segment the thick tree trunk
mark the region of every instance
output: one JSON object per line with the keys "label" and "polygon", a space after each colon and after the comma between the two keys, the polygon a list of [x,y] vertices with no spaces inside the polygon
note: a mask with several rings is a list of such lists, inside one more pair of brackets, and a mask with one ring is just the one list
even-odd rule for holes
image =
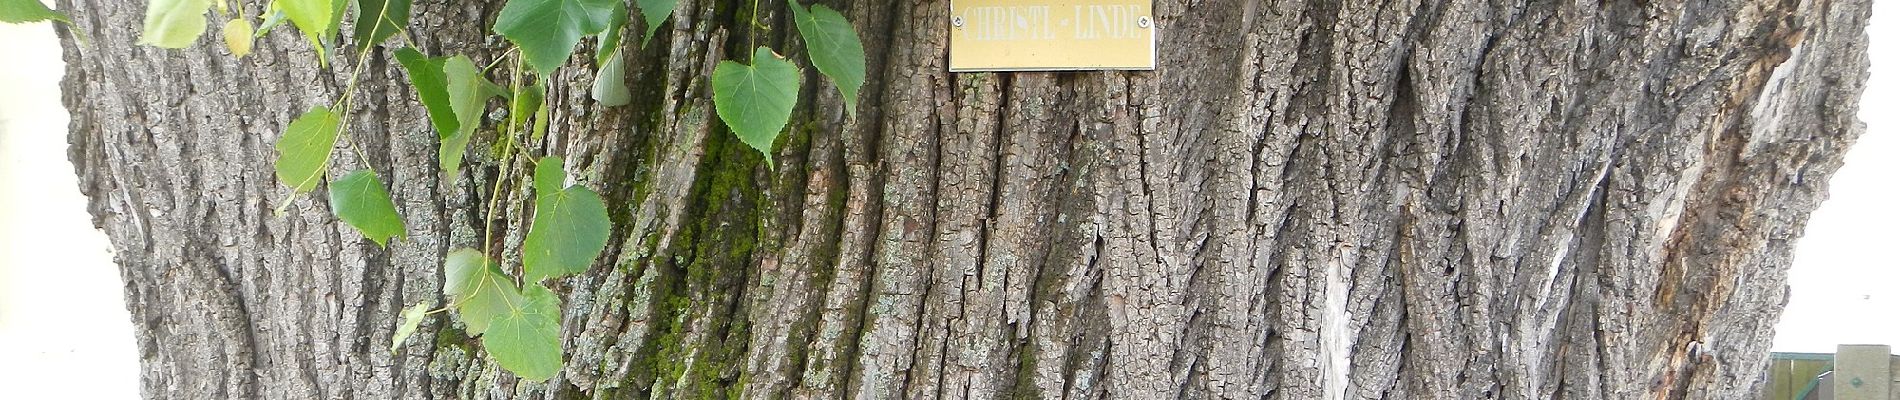
{"label": "thick tree trunk", "polygon": [[[475,150],[461,182],[446,183],[435,167],[436,136],[387,49],[368,57],[350,135],[369,163],[342,156],[332,173],[368,166],[389,179],[410,238],[383,250],[334,220],[323,196],[297,196],[283,216],[271,214],[287,193],[271,174],[272,144],[298,112],[340,98],[353,58],[321,70],[303,38],[279,28],[242,61],[230,58],[211,34],[182,52],[136,45],[143,2],[61,0],[86,40],[67,39],[66,105],[73,111],[72,154],[96,219],[115,245],[141,344],[145,396],[153,398],[831,398],[1732,399],[1753,397],[1782,304],[1790,250],[1859,127],[1853,116],[1865,74],[1866,0],[1433,1],[1157,0],[1161,68],[1151,72],[948,74],[946,1],[833,1],[863,32],[871,73],[860,115],[851,120],[831,86],[809,84],[771,170],[713,118],[707,77],[716,60],[745,52],[750,2],[688,0],[653,43],[627,56],[635,105],[608,109],[586,98],[592,71],[580,60],[555,74],[551,133],[530,151],[568,157],[569,170],[607,198],[616,228],[608,252],[591,271],[554,284],[564,301],[565,371],[545,384],[521,382],[493,364],[448,314],[433,315],[399,355],[386,351],[401,306],[438,297],[442,256],[452,247],[480,247],[485,222],[504,232],[497,248],[518,247],[525,221],[521,166]],[[466,53],[486,63],[505,50],[489,30],[502,1],[418,1],[413,44],[432,54]],[[780,1],[760,2],[761,43],[801,55]],[[495,180],[506,179],[497,215],[484,215]],[[492,121],[473,149],[495,140]]]}

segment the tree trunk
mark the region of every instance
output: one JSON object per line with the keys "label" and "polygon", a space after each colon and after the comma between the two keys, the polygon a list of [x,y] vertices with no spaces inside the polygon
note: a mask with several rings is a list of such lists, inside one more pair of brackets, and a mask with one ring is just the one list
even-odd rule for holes
{"label": "tree trunk", "polygon": [[[564,372],[546,383],[523,382],[493,364],[447,313],[431,315],[398,355],[387,351],[402,306],[438,299],[442,258],[450,248],[479,247],[490,223],[506,265],[518,265],[526,209],[525,162],[491,155],[500,106],[477,137],[462,179],[448,183],[435,165],[436,137],[389,48],[320,68],[308,43],[289,28],[270,33],[250,57],[233,60],[211,34],[186,51],[137,46],[143,2],[61,0],[84,40],[64,29],[72,152],[92,213],[113,241],[138,333],[145,397],[167,399],[256,398],[826,398],[1751,399],[1762,381],[1793,244],[1860,127],[1854,117],[1865,74],[1867,0],[1345,1],[1157,0],[1160,68],[1151,72],[947,73],[948,2],[819,0],[843,10],[862,33],[871,71],[859,115],[849,119],[835,90],[808,67],[800,105],[770,167],[713,117],[708,76],[716,61],[746,53],[751,1],[686,0],[650,45],[625,38],[634,105],[608,109],[587,98],[592,64],[578,59],[553,75],[551,129],[529,152],[567,157],[569,171],[605,196],[616,227],[608,251],[590,271],[552,284],[563,299]],[[410,236],[384,250],[335,220],[323,195],[290,197],[272,173],[273,143],[297,113],[339,99],[352,69],[363,68],[349,137],[368,161],[341,155],[330,173],[371,167],[388,180]],[[482,64],[502,56],[507,44],[489,32],[502,3],[429,0],[416,3],[411,44],[430,54],[466,53]],[[759,2],[759,44],[802,55],[782,1]]]}

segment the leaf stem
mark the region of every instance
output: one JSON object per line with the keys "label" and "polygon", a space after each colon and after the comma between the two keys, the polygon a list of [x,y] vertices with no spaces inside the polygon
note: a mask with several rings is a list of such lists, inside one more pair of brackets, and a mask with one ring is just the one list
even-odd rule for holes
{"label": "leaf stem", "polygon": [[241,0],[233,1],[236,6],[236,15],[234,19],[247,19],[246,14],[245,1]]}
{"label": "leaf stem", "polygon": [[748,47],[745,51],[748,58],[748,64],[757,62],[751,59],[752,49],[757,48],[756,37],[756,33],[757,29],[760,24],[758,17],[759,9],[759,0],[753,0],[752,5],[751,12],[749,16],[748,33]]}
{"label": "leaf stem", "polygon": [[[510,83],[512,94],[508,102],[509,120],[505,122],[508,126],[502,138],[502,148],[499,159],[501,161],[484,217],[484,231],[483,250],[484,254],[491,254],[494,239],[493,235],[494,231],[493,217],[497,212],[502,184],[508,181],[508,171],[513,164],[514,149],[513,142],[516,128],[513,104],[520,95],[520,84],[522,56],[512,50],[502,58],[512,58],[513,62],[510,72]],[[497,261],[502,258],[496,257]]]}
{"label": "leaf stem", "polygon": [[[494,68],[501,62],[508,59],[509,56],[513,55],[519,51],[519,46],[512,46],[500,56],[482,69],[482,72],[485,74]],[[515,64],[518,66],[518,62]]]}
{"label": "leaf stem", "polygon": [[336,110],[343,115],[339,127],[339,134],[343,135],[359,162],[367,169],[373,170],[368,158],[355,141],[355,137],[349,129],[354,117],[353,104],[355,88],[363,71],[370,49],[375,46],[365,46],[358,50],[358,57],[352,67],[352,71],[341,100],[341,107]]}

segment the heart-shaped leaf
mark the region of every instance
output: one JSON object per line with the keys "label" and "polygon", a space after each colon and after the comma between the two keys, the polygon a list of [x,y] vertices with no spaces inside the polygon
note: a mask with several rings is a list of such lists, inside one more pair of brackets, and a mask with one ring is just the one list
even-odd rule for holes
{"label": "heart-shaped leaf", "polygon": [[459,126],[456,115],[449,100],[449,94],[447,88],[447,78],[444,73],[444,65],[449,57],[428,57],[412,47],[396,50],[395,56],[407,73],[411,86],[415,89],[418,99],[424,106],[428,113],[431,123],[441,138],[445,138],[457,132]]}
{"label": "heart-shaped leaf", "polygon": [[522,246],[525,282],[536,283],[545,278],[565,276],[586,271],[605,248],[610,231],[610,221],[603,202],[597,194],[583,186],[578,185],[562,188],[565,180],[564,166],[561,158],[549,156],[538,162],[533,185],[536,190],[535,217]]}
{"label": "heart-shaped leaf", "polygon": [[373,171],[365,169],[352,172],[339,179],[333,180],[329,186],[330,199],[334,214],[344,222],[354,227],[366,237],[375,242],[380,246],[387,246],[388,239],[406,237],[405,232],[406,228],[389,195]]}
{"label": "heart-shaped leaf", "polygon": [[211,0],[152,0],[147,6],[140,43],[163,48],[181,49],[191,46],[207,28],[205,13],[212,5]]}
{"label": "heart-shaped leaf", "polygon": [[628,20],[629,11],[624,2],[616,1],[612,4],[608,26],[599,36],[595,57],[596,65],[605,64],[607,57],[616,53],[619,49],[619,45]]}
{"label": "heart-shaped leaf", "polygon": [[253,36],[254,30],[248,19],[239,18],[228,21],[222,30],[223,38],[227,48],[235,58],[243,58],[251,52],[254,40]]}
{"label": "heart-shaped leaf", "polygon": [[274,167],[279,180],[299,194],[313,190],[320,181],[333,151],[340,129],[338,116],[325,107],[319,105],[294,120],[274,146],[279,153]]}
{"label": "heart-shaped leaf", "polygon": [[397,353],[406,339],[412,335],[433,305],[433,301],[426,300],[406,308],[402,313],[397,329],[393,332],[390,348],[392,354]]}
{"label": "heart-shaped leaf", "polygon": [[652,38],[662,24],[678,7],[678,0],[636,0],[645,23],[645,31],[641,40],[642,48]]}
{"label": "heart-shaped leaf", "polygon": [[411,6],[411,0],[357,0],[358,17],[355,26],[355,38],[358,49],[366,48],[382,42],[403,29],[408,25]]}
{"label": "heart-shaped leaf", "polygon": [[615,0],[509,0],[500,13],[494,30],[518,45],[529,64],[535,70],[546,76],[563,64],[583,36],[599,33],[608,28]]}
{"label": "heart-shaped leaf", "polygon": [[629,104],[631,100],[630,91],[625,81],[624,58],[618,50],[606,59],[595,76],[595,80],[591,88],[591,97],[605,106],[611,107]]}
{"label": "heart-shaped leaf", "polygon": [[285,13],[287,18],[314,43],[323,41],[333,34],[334,20],[340,20],[341,16],[340,10],[345,0],[274,0],[274,4]]}
{"label": "heart-shaped leaf", "polygon": [[808,54],[813,66],[837,85],[844,99],[848,114],[855,117],[858,91],[866,80],[865,53],[859,36],[848,20],[839,12],[820,4],[814,4],[809,11],[795,3],[790,5],[798,31],[810,50]]}
{"label": "heart-shaped leaf", "polygon": [[459,175],[460,165],[468,143],[486,111],[489,100],[499,95],[495,85],[486,79],[479,68],[465,56],[456,55],[443,62],[443,70],[446,78],[450,107],[456,117],[457,125],[453,132],[440,132],[444,135],[439,152],[439,161],[448,182],[453,183]]}
{"label": "heart-shaped leaf", "polygon": [[801,79],[800,72],[795,65],[779,57],[767,47],[760,47],[755,50],[751,66],[727,60],[719,62],[712,75],[715,107],[718,115],[741,140],[763,154],[769,166],[772,161],[771,147],[789,119],[796,102]]}
{"label": "heart-shaped leaf", "polygon": [[498,265],[492,262],[477,249],[459,249],[449,253],[444,262],[445,281],[443,291],[466,326],[465,332],[472,336],[479,336],[488,330],[493,320],[498,316],[509,312],[523,302],[509,277],[500,270]]}
{"label": "heart-shaped leaf", "polygon": [[537,284],[529,284],[517,299],[522,300],[502,314],[495,317],[487,333],[482,336],[483,346],[499,365],[524,379],[535,381],[545,381],[559,372],[562,366],[562,354],[560,330],[560,299],[549,290]]}

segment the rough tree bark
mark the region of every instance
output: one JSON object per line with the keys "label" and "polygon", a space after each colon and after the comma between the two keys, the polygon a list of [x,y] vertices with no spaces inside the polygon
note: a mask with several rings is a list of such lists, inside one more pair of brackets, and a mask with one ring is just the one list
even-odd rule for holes
{"label": "rough tree bark", "polygon": [[[86,40],[66,32],[66,104],[73,112],[72,154],[93,214],[115,245],[141,347],[145,396],[152,398],[824,398],[1735,399],[1753,396],[1783,302],[1790,250],[1859,127],[1854,117],[1865,74],[1866,0],[1343,1],[1157,0],[1161,68],[1152,72],[950,74],[946,71],[947,1],[819,1],[843,9],[864,35],[871,73],[858,118],[846,118],[839,97],[808,68],[802,102],[769,170],[711,115],[707,77],[716,60],[744,53],[750,1],[687,0],[652,44],[627,55],[635,105],[606,109],[586,98],[592,72],[581,56],[554,76],[552,129],[530,152],[567,156],[570,170],[607,197],[616,227],[608,252],[590,272],[555,283],[564,301],[565,371],[545,384],[523,383],[496,367],[445,313],[432,316],[399,355],[386,351],[400,308],[438,294],[441,258],[450,247],[479,247],[485,222],[502,231],[499,248],[515,248],[525,227],[522,167],[474,150],[461,182],[448,185],[434,166],[436,137],[387,49],[368,57],[350,134],[369,162],[341,156],[332,173],[369,166],[390,180],[410,238],[383,250],[333,220],[323,196],[299,196],[281,217],[271,211],[287,194],[271,173],[272,144],[296,113],[338,98],[354,59],[319,69],[306,42],[286,28],[270,34],[247,59],[231,59],[211,35],[182,52],[135,46],[143,2],[61,0]],[[432,54],[466,53],[483,63],[503,54],[504,42],[488,32],[502,3],[428,0],[416,3],[414,45]],[[763,1],[761,42],[800,55],[782,1]],[[507,179],[498,215],[484,215],[494,180]],[[496,138],[490,123],[473,148]]]}

